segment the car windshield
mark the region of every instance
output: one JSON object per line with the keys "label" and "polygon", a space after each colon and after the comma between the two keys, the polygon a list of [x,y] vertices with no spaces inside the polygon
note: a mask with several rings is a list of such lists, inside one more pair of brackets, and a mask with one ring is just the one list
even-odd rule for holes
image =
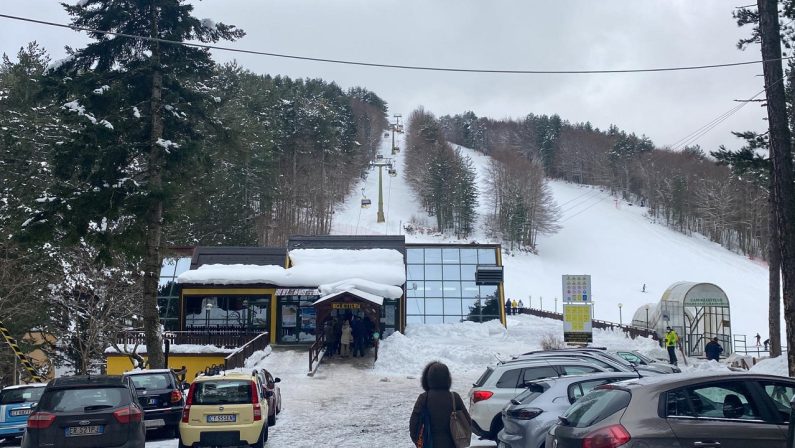
{"label": "car windshield", "polygon": [[163,373],[156,374],[143,374],[129,375],[137,389],[151,390],[162,389],[174,389],[170,375]]}
{"label": "car windshield", "polygon": [[119,387],[96,387],[94,388],[78,388],[60,389],[52,390],[42,396],[38,406],[40,410],[55,412],[78,412],[114,408],[126,405],[130,403],[130,392],[127,388]]}
{"label": "car windshield", "polygon": [[599,388],[592,391],[574,403],[563,416],[569,425],[580,428],[590,426],[603,420],[618,411],[628,406],[631,396],[628,391],[612,388]]}
{"label": "car windshield", "polygon": [[252,399],[251,394],[252,389],[251,385],[251,381],[243,380],[221,380],[215,381],[211,380],[196,383],[192,403],[198,405],[237,404],[251,403]]}
{"label": "car windshield", "polygon": [[30,403],[37,402],[40,398],[45,388],[43,387],[26,387],[22,388],[7,389],[0,392],[0,405],[24,403]]}

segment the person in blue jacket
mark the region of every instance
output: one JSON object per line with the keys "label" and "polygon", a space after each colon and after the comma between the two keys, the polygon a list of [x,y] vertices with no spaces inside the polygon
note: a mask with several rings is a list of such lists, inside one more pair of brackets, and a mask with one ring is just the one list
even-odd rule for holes
{"label": "person in blue jacket", "polygon": [[723,349],[718,342],[718,338],[714,337],[705,347],[705,352],[707,360],[712,360],[719,361],[720,354],[723,352]]}

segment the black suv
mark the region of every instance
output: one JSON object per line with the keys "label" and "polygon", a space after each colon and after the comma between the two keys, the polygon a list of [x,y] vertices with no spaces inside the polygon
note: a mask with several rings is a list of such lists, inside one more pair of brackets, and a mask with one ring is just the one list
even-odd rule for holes
{"label": "black suv", "polygon": [[26,448],[53,447],[70,447],[81,448],[96,447],[143,448],[145,443],[145,429],[143,421],[144,412],[138,403],[136,392],[130,379],[122,376],[74,376],[54,379],[46,387],[33,413],[29,416],[26,431],[23,437],[22,446]]}
{"label": "black suv", "polygon": [[156,370],[140,370],[128,372],[123,375],[132,379],[139,402],[145,413],[144,423],[147,430],[164,428],[170,437],[177,437],[179,423],[181,419],[185,402],[183,393],[184,387],[172,370],[168,369],[160,369]]}

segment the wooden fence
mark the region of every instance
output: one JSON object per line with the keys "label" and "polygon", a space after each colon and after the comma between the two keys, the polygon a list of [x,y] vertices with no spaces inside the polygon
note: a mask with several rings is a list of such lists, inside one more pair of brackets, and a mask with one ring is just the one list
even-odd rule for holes
{"label": "wooden fence", "polygon": [[[190,329],[187,331],[165,332],[163,337],[173,345],[191,344],[198,345],[211,345],[223,348],[235,348],[242,347],[263,334],[267,335],[269,333],[257,330],[243,329],[232,327],[212,327],[208,329]],[[129,330],[117,334],[116,340],[118,344],[127,345],[145,345],[144,332],[137,330]]]}
{"label": "wooden fence", "polygon": [[[613,322],[598,320],[592,320],[592,328],[616,330],[621,330],[630,336],[630,338],[634,339],[639,336],[649,337],[655,340],[659,339],[654,330],[628,325],[617,324]],[[524,308],[519,310],[520,313],[527,314],[550,319],[563,320],[563,314],[549,311],[531,308]]]}

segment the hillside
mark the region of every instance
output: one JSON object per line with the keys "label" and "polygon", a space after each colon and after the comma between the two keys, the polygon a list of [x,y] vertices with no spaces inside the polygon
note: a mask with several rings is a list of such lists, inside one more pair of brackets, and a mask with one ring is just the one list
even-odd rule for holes
{"label": "hillside", "polygon": [[[731,252],[698,236],[690,237],[650,221],[643,208],[616,199],[600,189],[550,180],[550,187],[561,210],[561,231],[554,235],[539,237],[539,255],[524,253],[503,254],[507,297],[521,299],[526,303],[532,295],[532,307],[538,307],[543,297],[543,309],[554,310],[554,299],[560,296],[561,274],[592,274],[595,318],[619,322],[619,303],[623,304],[623,322],[629,322],[636,309],[647,303],[656,302],[671,283],[682,280],[713,282],[725,290],[732,304],[733,334],[767,334],[767,265]],[[381,152],[386,157],[392,157],[399,176],[390,178],[384,170],[384,209],[387,223],[377,224],[378,172],[371,171],[344,204],[335,211],[332,234],[400,234],[401,225],[413,220],[432,226],[433,220],[416,204],[409,186],[404,181],[401,154],[390,156],[391,137],[383,142]],[[480,198],[478,232],[466,241],[495,242],[484,229],[484,217],[489,210],[483,189],[489,157],[469,149],[460,149],[471,157],[478,171]],[[456,242],[454,237],[435,234],[416,233],[407,235],[408,242]],[[360,208],[361,188],[373,204],[368,210]],[[403,148],[402,136],[396,141]]]}

